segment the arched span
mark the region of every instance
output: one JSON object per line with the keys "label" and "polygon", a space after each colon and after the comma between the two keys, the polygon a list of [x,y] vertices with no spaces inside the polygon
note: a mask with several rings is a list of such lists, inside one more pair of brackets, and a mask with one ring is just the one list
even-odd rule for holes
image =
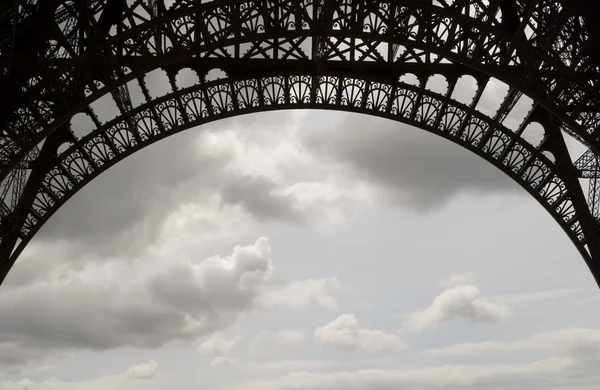
{"label": "arched span", "polygon": [[[4,137],[11,140],[10,146],[0,153],[0,179],[49,134],[98,97],[154,68],[193,57],[228,60],[235,66],[252,59],[350,63],[354,66],[374,62],[390,73],[395,65],[410,62],[426,64],[447,61],[463,64],[484,74],[498,79],[526,94],[562,120],[565,127],[596,150],[600,152],[600,138],[596,131],[600,126],[600,115],[586,103],[600,101],[600,69],[591,58],[594,53],[584,9],[573,6],[575,1],[539,0],[511,8],[504,5],[517,0],[446,0],[442,1],[372,0],[254,0],[176,1],[168,8],[159,0],[139,1],[106,0],[124,4],[117,22],[104,26],[94,17],[98,12],[81,13],[76,1],[54,1],[42,12],[69,15],[94,27],[93,32],[61,25],[44,43],[49,46],[43,70],[33,69],[15,88],[13,98],[4,109],[7,115],[14,114],[4,129]],[[73,45],[71,35],[81,33],[86,39]],[[53,106],[57,101],[61,107],[58,111]],[[571,40],[574,33],[579,40]]]}
{"label": "arched span", "polygon": [[[573,240],[596,278],[600,282],[600,77],[600,28],[592,17],[600,11],[599,3],[585,0],[92,0],[16,0],[24,6],[0,14],[0,96],[11,97],[0,109],[0,260],[2,280],[29,239],[63,202],[104,169],[149,143],[186,128],[220,118],[256,111],[289,108],[325,108],[370,113],[418,126],[459,143],[497,166],[516,180],[548,210]],[[173,93],[163,98],[143,82],[146,74],[164,71]],[[567,132],[589,149],[575,164],[566,147],[562,132]],[[459,104],[453,100],[458,84],[468,76],[475,80],[474,96]],[[184,67],[197,72],[199,84],[178,89],[176,75]],[[136,103],[128,85],[134,80],[140,81],[143,102]],[[119,118],[103,120],[102,101],[112,104]],[[589,205],[585,198],[579,178],[590,179]],[[504,97],[489,107],[486,92]],[[522,105],[528,109],[516,115]]]}
{"label": "arched span", "polygon": [[537,199],[562,227],[591,266],[589,253],[586,248],[586,238],[568,185],[553,161],[546,156],[547,149],[530,144],[519,134],[468,106],[450,99],[451,89],[444,95],[400,81],[389,83],[364,78],[331,76],[326,75],[316,79],[311,75],[296,72],[282,75],[259,75],[237,79],[223,78],[198,83],[169,93],[141,105],[90,132],[79,140],[72,143],[54,145],[51,150],[57,157],[56,164],[44,167],[42,182],[35,196],[20,234],[21,242],[12,254],[10,263],[5,265],[2,277],[6,276],[13,262],[42,225],[73,195],[105,170],[140,149],[170,135],[201,124],[232,116],[255,112],[285,109],[334,109],[379,116],[418,127],[448,139],[472,151],[505,172]]}

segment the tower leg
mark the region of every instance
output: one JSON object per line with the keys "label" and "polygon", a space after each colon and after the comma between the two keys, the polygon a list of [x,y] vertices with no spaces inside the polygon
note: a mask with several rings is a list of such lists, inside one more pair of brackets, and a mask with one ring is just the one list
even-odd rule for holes
{"label": "tower leg", "polygon": [[33,164],[30,174],[17,206],[9,216],[3,221],[0,240],[0,286],[2,284],[12,266],[19,254],[14,252],[18,245],[22,229],[26,221],[31,209],[36,196],[42,184],[45,174],[47,171],[46,167],[54,162],[56,151],[61,143],[65,141],[65,136],[69,133],[66,128],[62,128],[49,136],[41,148],[39,156]]}
{"label": "tower leg", "polygon": [[538,109],[534,116],[536,121],[540,121],[547,133],[547,137],[542,146],[553,153],[556,159],[557,171],[561,176],[567,186],[571,200],[586,239],[586,243],[589,253],[582,253],[583,256],[597,283],[600,287],[600,236],[598,233],[598,224],[592,213],[591,205],[589,205],[584,192],[579,181],[579,175],[574,163],[571,158],[566,145],[564,137],[560,128],[560,122],[549,113],[542,109]]}

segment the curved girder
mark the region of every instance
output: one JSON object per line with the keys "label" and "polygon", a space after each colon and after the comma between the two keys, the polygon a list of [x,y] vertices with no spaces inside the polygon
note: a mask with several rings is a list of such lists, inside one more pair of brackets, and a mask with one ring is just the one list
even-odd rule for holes
{"label": "curved girder", "polygon": [[174,88],[174,92],[147,102],[95,129],[86,136],[72,143],[67,140],[68,148],[57,142],[46,151],[56,156],[52,164],[38,167],[40,181],[18,236],[22,240],[0,270],[0,281],[4,278],[18,256],[42,225],[74,194],[105,170],[140,149],[170,135],[201,124],[237,115],[268,110],[308,108],[341,110],[379,116],[415,126],[441,136],[466,148],[493,164],[521,185],[554,217],[577,247],[595,275],[600,268],[593,261],[586,247],[587,239],[582,227],[581,210],[577,208],[577,192],[571,191],[570,179],[549,156],[548,151],[555,153],[552,134],[548,132],[539,148],[530,144],[517,132],[512,131],[469,106],[450,99],[453,86],[449,87],[446,94],[435,93],[424,88],[399,81],[387,82],[374,78],[327,75],[315,78],[308,67],[303,73],[297,71],[273,74],[246,75],[235,79],[225,78],[207,82],[202,81],[187,88]]}
{"label": "curved girder", "polygon": [[[112,24],[101,25],[102,18],[76,1],[60,1],[58,12],[67,7],[76,16],[79,28],[55,25],[48,37],[43,64],[15,80],[11,101],[4,106],[3,150],[0,154],[0,181],[49,134],[98,97],[154,68],[195,56],[205,58],[231,58],[240,61],[248,58],[307,60],[318,63],[316,56],[321,55],[326,62],[347,62],[357,65],[367,62],[395,65],[408,62],[425,63],[446,60],[461,63],[504,82],[529,96],[563,121],[562,126],[571,130],[576,137],[598,151],[600,142],[596,129],[600,126],[600,116],[598,112],[600,69],[590,58],[594,52],[587,25],[580,8],[554,0],[525,1],[507,0],[461,0],[430,2],[419,0],[291,0],[254,0],[176,1],[168,11],[164,6],[152,8],[151,3],[163,4],[156,1],[128,1]],[[318,15],[317,3],[328,4],[326,17]],[[314,49],[325,38],[326,50],[317,54]],[[81,35],[77,41],[70,38],[74,31]],[[575,33],[579,39],[568,41]],[[121,0],[106,0],[115,4]]]}

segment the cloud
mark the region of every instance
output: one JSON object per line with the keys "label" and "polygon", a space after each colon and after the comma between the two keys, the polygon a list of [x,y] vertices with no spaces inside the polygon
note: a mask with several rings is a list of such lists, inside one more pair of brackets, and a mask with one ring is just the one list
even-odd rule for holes
{"label": "cloud", "polygon": [[233,358],[226,356],[219,356],[212,359],[209,364],[211,367],[226,366],[236,366],[239,364],[239,360],[235,358]]}
{"label": "cloud", "polygon": [[247,363],[241,368],[243,368],[249,371],[274,372],[295,372],[305,370],[314,370],[328,368],[339,365],[341,362],[330,360],[312,360],[300,359],[298,360],[282,360],[258,363],[254,362]]}
{"label": "cloud", "polygon": [[289,330],[284,330],[274,333],[271,338],[273,342],[280,345],[289,346],[296,346],[302,344],[305,338],[304,331],[299,329],[287,329]]}
{"label": "cloud", "polygon": [[156,361],[151,360],[147,363],[143,364],[135,365],[127,369],[125,375],[130,378],[141,379],[150,379],[154,377],[158,371],[159,365]]}
{"label": "cloud", "polygon": [[[184,257],[154,257],[150,255],[128,261],[86,262],[80,267],[59,266],[45,279],[34,278],[27,284],[5,287],[0,295],[0,340],[11,340],[0,344],[0,367],[13,371],[31,361],[77,349],[104,350],[130,346],[140,348],[156,348],[173,341],[190,341],[223,329],[236,321],[240,315],[257,309],[264,310],[270,307],[329,306],[335,303],[334,282],[313,280],[281,283],[276,291],[264,288],[273,273],[272,253],[268,238],[261,237],[252,245],[235,247],[231,255],[224,257],[214,256],[194,261]],[[290,296],[290,291],[304,294],[300,298]],[[283,296],[274,299],[272,293],[283,292]],[[215,341],[212,346],[216,351],[219,347]]]}
{"label": "cloud", "polygon": [[257,298],[258,305],[266,309],[285,308],[297,308],[317,306],[332,309],[337,308],[337,299],[334,294],[342,291],[341,283],[335,278],[330,279],[323,278],[319,279],[310,279],[292,282],[284,285],[275,287],[265,291],[262,295]]}
{"label": "cloud", "polygon": [[[197,263],[171,260],[152,270],[138,266],[107,264],[89,265],[79,272],[72,270],[62,277],[4,291],[0,296],[0,339],[16,342],[25,350],[33,348],[49,349],[80,348],[100,350],[128,345],[139,347],[156,347],[173,340],[188,340],[211,332],[233,322],[238,315],[251,308],[259,292],[257,288],[269,275],[272,267],[270,246],[267,238],[259,238],[254,245],[243,247],[237,246],[229,258],[211,257]],[[19,311],[19,316],[9,315]]]}
{"label": "cloud", "polygon": [[249,342],[249,349],[254,354],[265,354],[274,350],[294,348],[302,345],[305,339],[305,332],[300,329],[286,329],[275,332],[262,331],[256,334]]}
{"label": "cloud", "polygon": [[[21,379],[17,381],[8,381],[0,382],[0,390],[100,390],[104,389],[125,390],[133,390],[142,388],[147,389],[158,389],[154,380],[158,372],[159,364],[155,361],[151,360],[143,364],[135,365],[127,369],[123,374],[106,376],[77,381],[63,381],[55,378],[51,378],[41,381],[36,381],[26,378]],[[143,379],[143,385],[139,383]]]}
{"label": "cloud", "polygon": [[408,314],[404,322],[404,326],[406,330],[414,332],[419,332],[436,328],[445,323],[455,320],[462,320],[474,323],[481,323],[500,322],[509,318],[511,314],[510,309],[506,306],[492,301],[482,295],[478,287],[470,285],[461,285],[447,289],[436,297],[430,306],[420,311]]}
{"label": "cloud", "polygon": [[472,190],[487,192],[512,190],[517,187],[492,167],[466,151],[443,140],[394,122],[360,115],[335,114],[331,131],[305,131],[301,137],[299,130],[314,125],[300,113],[280,112],[276,113],[250,115],[221,121],[166,138],[135,153],[88,184],[54,215],[40,231],[38,238],[51,242],[66,239],[83,253],[94,251],[102,256],[140,252],[160,234],[163,221],[185,204],[206,202],[216,196],[222,205],[237,207],[246,216],[259,222],[284,222],[313,226],[328,232],[346,222],[358,205],[376,200],[426,209],[445,203],[457,193]]}
{"label": "cloud", "polygon": [[335,320],[324,326],[316,328],[314,332],[314,338],[317,343],[321,345],[344,349],[350,349],[373,353],[388,351],[399,351],[407,348],[407,343],[397,335],[379,330],[372,330],[359,327],[356,317],[352,314],[339,315]]}
{"label": "cloud", "polygon": [[38,238],[49,242],[64,239],[80,246],[80,251],[95,251],[103,256],[143,251],[159,234],[163,220],[186,203],[201,203],[216,195],[220,197],[222,204],[241,207],[250,217],[262,221],[269,220],[297,222],[301,215],[294,205],[294,198],[282,193],[283,189],[277,179],[283,177],[282,168],[298,160],[292,157],[300,153],[294,142],[285,138],[299,125],[293,113],[283,112],[269,115],[253,115],[225,120],[169,137],[130,156],[118,164],[118,169],[110,169],[88,184],[63,206],[40,231]]}
{"label": "cloud", "polygon": [[399,369],[363,369],[355,371],[339,371],[319,373],[311,372],[290,372],[286,375],[268,380],[242,382],[236,389],[243,390],[281,390],[285,389],[304,390],[385,390],[409,388],[417,388],[425,390],[444,389],[452,390],[465,389],[479,390],[500,388],[514,390],[594,390],[600,378],[597,368],[600,363],[600,330],[575,328],[539,333],[525,339],[504,342],[488,341],[479,343],[459,344],[422,352],[426,356],[440,358],[456,356],[487,356],[498,354],[520,356],[525,352],[545,352],[549,353],[545,358],[517,364],[497,364],[445,365]]}
{"label": "cloud", "polygon": [[577,362],[560,358],[551,358],[531,363],[523,364],[506,364],[448,365],[436,367],[391,370],[381,369],[365,369],[354,371],[342,371],[323,373],[295,372],[273,379],[242,382],[235,389],[240,390],[382,390],[419,388],[424,390],[443,389],[451,390],[466,389],[474,390],[496,388],[515,390],[591,390],[596,388],[599,376],[595,370],[589,370],[583,375],[577,366]]}
{"label": "cloud", "polygon": [[239,363],[238,359],[228,356],[240,339],[240,336],[228,339],[220,334],[212,334],[209,338],[202,342],[198,349],[201,354],[212,357],[209,366],[233,366]]}
{"label": "cloud", "polygon": [[[167,222],[183,208],[201,208],[205,214],[219,214],[210,208],[223,209],[247,223],[289,223],[326,231],[331,231],[346,223],[361,203],[368,202],[371,195],[367,185],[339,174],[327,175],[329,167],[306,150],[297,133],[304,122],[298,113],[281,112],[233,118],[169,137],[138,152],[118,163],[118,169],[109,169],[83,188],[56,213],[41,230],[36,239],[49,243],[65,240],[75,255],[66,258],[80,258],[80,254],[94,253],[98,259],[126,254],[133,256],[142,253],[163,234]],[[213,234],[218,229],[205,229]],[[206,223],[218,224],[214,219]]]}
{"label": "cloud", "polygon": [[222,201],[227,204],[237,205],[242,207],[248,212],[260,221],[281,219],[285,221],[293,221],[302,222],[302,212],[296,207],[294,198],[281,192],[278,185],[274,182],[264,177],[251,176],[247,176],[226,184],[222,191]]}
{"label": "cloud", "polygon": [[339,173],[331,174],[322,180],[302,181],[292,184],[283,190],[286,195],[294,199],[296,208],[302,211],[302,224],[325,233],[333,232],[341,226],[345,226],[363,210],[373,203],[374,196],[370,185]]}
{"label": "cloud", "polygon": [[229,354],[234,347],[236,343],[240,340],[240,337],[236,337],[229,339],[227,339],[223,336],[219,334],[214,334],[204,341],[203,341],[198,349],[200,353],[210,356],[224,356]]}
{"label": "cloud", "polygon": [[[510,306],[527,305],[542,301],[553,300],[574,296],[573,295],[585,293],[587,291],[577,288],[566,288],[564,289],[557,289],[525,293],[504,295],[500,295],[493,297],[496,302]],[[597,292],[595,290],[590,292],[594,294]]]}
{"label": "cloud", "polygon": [[44,353],[31,348],[32,349],[25,349],[20,343],[10,342],[0,342],[0,367],[4,369],[7,373],[18,373],[21,369],[24,366],[31,360],[44,358]]}
{"label": "cloud", "polygon": [[340,171],[357,179],[373,185],[379,190],[379,198],[389,203],[408,207],[421,211],[428,211],[444,205],[457,194],[467,192],[490,193],[518,191],[518,186],[494,167],[461,147],[441,138],[393,121],[361,115],[341,114],[333,130],[312,133],[304,138],[305,146],[324,162],[334,163]]}
{"label": "cloud", "polygon": [[476,343],[465,343],[452,345],[445,347],[427,350],[422,352],[424,356],[439,358],[453,356],[478,356],[502,354],[510,354],[534,351],[552,352],[559,356],[568,356],[577,360],[600,361],[600,329],[588,329],[574,328],[572,329],[564,329],[540,333],[527,338],[515,341],[484,341]]}
{"label": "cloud", "polygon": [[134,154],[118,164],[118,169],[111,169],[104,173],[87,185],[63,206],[40,231],[39,238],[51,241],[66,238],[83,246],[83,250],[93,250],[103,255],[110,255],[127,251],[137,252],[154,239],[159,231],[161,222],[183,202],[199,197],[207,196],[207,186],[218,185],[222,178],[221,167],[224,162],[221,158],[205,155],[201,148],[201,141],[195,133],[187,133],[167,138]]}

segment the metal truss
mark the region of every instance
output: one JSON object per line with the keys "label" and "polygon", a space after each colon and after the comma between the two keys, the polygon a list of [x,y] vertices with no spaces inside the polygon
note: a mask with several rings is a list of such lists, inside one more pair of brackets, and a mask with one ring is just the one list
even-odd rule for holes
{"label": "metal truss", "polygon": [[[177,0],[18,0],[13,4],[0,6],[0,43],[1,95],[11,97],[0,109],[0,283],[39,228],[75,193],[109,167],[142,148],[172,134],[208,122],[246,113],[280,109],[313,108],[349,111],[383,117],[416,126],[457,143],[499,168],[529,192],[556,220],[576,246],[596,279],[600,283],[600,237],[598,232],[600,208],[600,27],[590,16],[600,12],[599,2],[584,0],[280,0]],[[495,112],[481,113],[478,104],[491,81],[508,85],[508,92]],[[463,103],[454,98],[460,79],[471,75],[478,83],[472,102]],[[158,70],[165,73],[169,88],[160,97],[152,94],[146,84],[146,74]],[[589,148],[589,152],[573,163],[562,134],[567,133]],[[506,125],[517,105],[525,96],[534,102],[528,115],[515,126]],[[112,119],[102,120],[93,110],[94,103],[108,95],[116,108]],[[198,81],[183,86],[176,77],[184,68],[196,72]],[[531,142],[526,135],[534,122],[544,130],[541,142]],[[86,116],[93,124],[90,129],[73,128],[75,114]],[[449,86],[443,91],[432,91],[428,81],[441,76]],[[144,102],[133,102],[131,83],[138,85]],[[590,180],[589,203],[579,179]],[[225,76],[214,80],[206,75],[219,68]],[[401,76],[414,74],[419,81],[411,84]]]}

